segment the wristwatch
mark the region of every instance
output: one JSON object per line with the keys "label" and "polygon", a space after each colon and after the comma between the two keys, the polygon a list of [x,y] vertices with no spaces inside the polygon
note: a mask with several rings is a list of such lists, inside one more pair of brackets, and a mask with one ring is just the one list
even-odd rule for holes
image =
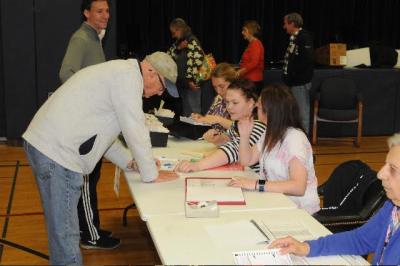
{"label": "wristwatch", "polygon": [[265,190],[265,186],[266,180],[260,179],[259,181],[258,179],[259,191],[260,192],[264,192]]}

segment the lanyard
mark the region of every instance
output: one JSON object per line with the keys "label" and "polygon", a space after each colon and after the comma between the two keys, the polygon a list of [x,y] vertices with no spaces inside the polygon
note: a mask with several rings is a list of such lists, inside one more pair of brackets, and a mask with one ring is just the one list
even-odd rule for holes
{"label": "lanyard", "polygon": [[379,264],[380,266],[383,262],[384,253],[387,246],[391,238],[395,233],[399,227],[400,223],[399,218],[399,214],[400,208],[396,206],[394,206],[391,215],[391,219],[387,229],[385,240],[381,255],[379,262]]}

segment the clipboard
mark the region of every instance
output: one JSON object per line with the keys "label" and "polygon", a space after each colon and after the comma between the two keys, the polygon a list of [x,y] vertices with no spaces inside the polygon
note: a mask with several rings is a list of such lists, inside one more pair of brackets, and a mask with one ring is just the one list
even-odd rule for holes
{"label": "clipboard", "polygon": [[227,186],[231,179],[232,178],[220,178],[198,177],[186,177],[185,180],[185,201],[190,204],[195,204],[204,201],[216,201],[220,205],[246,205],[242,190],[241,188]]}

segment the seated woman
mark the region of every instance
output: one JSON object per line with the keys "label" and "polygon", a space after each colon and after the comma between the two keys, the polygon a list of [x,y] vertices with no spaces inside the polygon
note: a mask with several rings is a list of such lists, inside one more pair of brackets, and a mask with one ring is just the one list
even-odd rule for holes
{"label": "seated woman", "polygon": [[320,239],[303,242],[300,242],[291,237],[287,237],[275,240],[269,247],[272,248],[280,248],[282,254],[291,253],[300,256],[307,256],[311,257],[315,256],[334,255],[365,255],[370,253],[374,253],[372,265],[400,265],[400,198],[400,134],[396,134],[388,140],[389,151],[386,158],[386,163],[378,173],[378,177],[381,181],[386,193],[388,200],[380,210],[367,223],[360,227],[351,231],[338,233],[318,238]]}
{"label": "seated woman", "polygon": [[[195,163],[184,161],[180,162],[177,167],[177,170],[183,172],[189,172],[205,170],[227,164],[237,162],[238,158],[240,137],[237,129],[239,124],[244,120],[248,120],[253,117],[257,98],[254,83],[247,80],[240,79],[232,82],[229,86],[225,98],[228,111],[232,120],[234,120],[231,128],[227,132],[228,137],[224,134],[218,133],[220,136],[224,136],[231,141],[229,141],[219,147],[219,149],[209,156]],[[254,125],[252,131],[247,138],[250,146],[255,144],[263,134],[265,130],[265,125],[259,121],[254,121]],[[258,164],[252,166],[256,172],[258,168]]]}
{"label": "seated woman", "polygon": [[302,127],[297,102],[288,88],[285,85],[275,84],[265,88],[261,93],[257,106],[258,110],[258,116],[261,121],[267,124],[267,128],[264,135],[256,145],[252,146],[248,145],[250,133],[253,129],[253,121],[250,119],[239,124],[240,143],[239,152],[240,163],[243,165],[251,165],[257,162],[260,162],[260,180],[256,180],[243,177],[234,179],[229,183],[233,186],[245,188],[251,190],[274,192],[278,192],[286,194],[296,203],[298,207],[304,209],[311,214],[317,212],[320,208],[319,204],[320,202],[317,192],[317,181],[313,164],[313,157],[312,148]]}
{"label": "seated woman", "polygon": [[213,128],[206,132],[203,136],[204,139],[212,143],[216,144],[220,144],[219,142],[225,140],[220,140],[218,132],[223,132],[231,127],[232,123],[229,113],[226,108],[226,102],[224,98],[228,87],[236,78],[236,72],[235,68],[231,65],[227,63],[219,63],[213,71],[211,75],[211,79],[213,87],[217,94],[212,104],[207,112],[205,116],[195,113],[191,114],[192,118],[198,122],[200,122],[213,125]]}

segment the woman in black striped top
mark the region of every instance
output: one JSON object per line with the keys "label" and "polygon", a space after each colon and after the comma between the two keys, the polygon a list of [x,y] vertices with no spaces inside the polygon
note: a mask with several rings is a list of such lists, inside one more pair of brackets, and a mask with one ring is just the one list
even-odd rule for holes
{"label": "woman in black striped top", "polygon": [[[220,146],[218,150],[213,153],[209,156],[195,163],[184,161],[180,162],[177,169],[182,172],[191,172],[204,170],[239,161],[239,150],[240,136],[238,130],[238,124],[242,121],[253,120],[255,113],[255,107],[257,100],[257,95],[255,89],[254,83],[248,80],[243,79],[239,79],[232,82],[228,88],[225,98],[227,105],[227,109],[233,121],[232,127],[228,130],[226,138],[230,140]],[[265,125],[261,122],[256,120],[248,142],[251,146],[256,143],[265,132]],[[258,164],[251,166],[256,172],[259,169]]]}

